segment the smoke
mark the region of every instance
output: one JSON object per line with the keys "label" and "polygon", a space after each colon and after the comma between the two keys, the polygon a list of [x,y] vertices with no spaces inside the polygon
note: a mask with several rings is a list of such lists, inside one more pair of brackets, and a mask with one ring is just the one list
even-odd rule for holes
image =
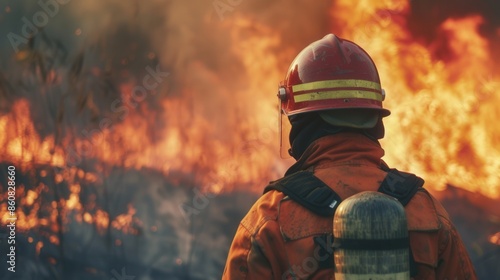
{"label": "smoke", "polygon": [[478,27],[478,33],[490,42],[490,50],[496,58],[500,54],[499,50],[500,44],[500,19],[498,15],[500,12],[500,2],[493,0],[464,0],[456,1],[442,0],[438,1],[426,0],[420,0],[416,1],[409,1],[410,5],[410,12],[408,18],[408,27],[416,39],[422,40],[425,45],[434,45],[434,53],[439,58],[446,58],[446,54],[449,53],[450,46],[446,42],[448,41],[442,39],[443,34],[439,32],[439,26],[448,19],[459,19],[478,15],[482,17],[483,21]]}

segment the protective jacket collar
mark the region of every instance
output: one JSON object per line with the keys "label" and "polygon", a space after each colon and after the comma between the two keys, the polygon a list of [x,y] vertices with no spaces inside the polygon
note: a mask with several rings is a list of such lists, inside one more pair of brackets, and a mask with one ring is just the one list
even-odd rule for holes
{"label": "protective jacket collar", "polygon": [[315,167],[326,167],[336,165],[371,165],[380,166],[385,163],[381,160],[385,153],[379,143],[360,133],[350,132],[342,132],[337,134],[322,137],[311,143],[302,156],[296,163],[289,168],[285,175],[291,174],[301,170],[306,170]]}

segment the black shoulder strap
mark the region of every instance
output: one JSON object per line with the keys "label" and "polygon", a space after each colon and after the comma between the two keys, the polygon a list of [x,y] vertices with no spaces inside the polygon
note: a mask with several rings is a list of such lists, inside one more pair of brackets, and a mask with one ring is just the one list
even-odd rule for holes
{"label": "black shoulder strap", "polygon": [[271,190],[277,190],[283,193],[304,207],[318,215],[327,217],[329,216],[333,216],[337,207],[341,200],[337,193],[332,190],[331,188],[318,178],[311,172],[307,171],[299,171],[276,181],[272,182],[265,188],[264,193],[265,193]]}
{"label": "black shoulder strap", "polygon": [[380,186],[378,191],[398,199],[400,203],[405,207],[418,190],[418,188],[422,187],[424,183],[423,179],[413,174],[399,171],[396,169],[387,169],[387,174]]}
{"label": "black shoulder strap", "polygon": [[[399,171],[396,169],[383,168],[387,173],[387,174],[380,186],[378,190],[380,192],[389,195],[398,199],[403,206],[406,206],[418,190],[418,189],[424,185],[424,180],[421,178],[413,174]],[[411,277],[417,276],[418,272],[415,260],[410,246],[409,256],[410,274]]]}

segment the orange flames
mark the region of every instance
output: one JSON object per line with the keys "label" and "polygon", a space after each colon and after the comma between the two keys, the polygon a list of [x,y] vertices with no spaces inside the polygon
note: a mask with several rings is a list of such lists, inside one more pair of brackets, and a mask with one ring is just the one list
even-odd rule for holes
{"label": "orange flames", "polygon": [[499,245],[500,245],[500,232],[499,232],[495,233],[496,234],[490,236],[489,241],[494,244]]}
{"label": "orange flames", "polygon": [[427,47],[415,41],[405,27],[409,7],[406,1],[383,1],[375,3],[371,1],[361,1],[355,8],[350,1],[338,1],[331,10],[339,35],[357,42],[367,50],[377,64],[383,85],[388,95],[385,105],[392,111],[392,115],[385,120],[387,133],[382,143],[386,150],[385,160],[391,165],[403,169],[410,170],[426,178],[428,188],[434,190],[442,188],[448,183],[495,198],[500,197],[500,151],[497,147],[500,139],[500,132],[492,123],[500,118],[500,111],[496,107],[500,100],[500,95],[494,90],[500,87],[498,80],[500,74],[495,66],[488,41],[480,35],[478,29],[483,20],[479,15],[458,19],[449,19],[443,22],[437,31],[439,36],[447,45],[446,61],[433,57],[432,49],[439,46],[433,45]]}
{"label": "orange flames", "polygon": [[37,133],[30,115],[30,105],[27,100],[22,99],[15,102],[12,107],[10,114],[4,116],[0,116],[0,141],[1,144],[0,153],[4,155],[3,160],[12,161],[22,165],[17,167],[27,167],[33,164],[49,164],[59,166],[64,165],[64,156],[61,148],[54,145],[53,135],[41,140]]}

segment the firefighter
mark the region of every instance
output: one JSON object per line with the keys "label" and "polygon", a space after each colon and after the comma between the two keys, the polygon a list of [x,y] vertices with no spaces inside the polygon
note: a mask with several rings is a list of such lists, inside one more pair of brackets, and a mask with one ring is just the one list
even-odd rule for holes
{"label": "firefighter", "polygon": [[330,34],[306,47],[293,61],[278,91],[282,114],[287,117],[292,126],[289,134],[290,154],[298,161],[288,169],[283,178],[271,183],[240,223],[230,249],[222,279],[334,279],[333,249],[332,218],[337,205],[343,200],[362,191],[380,191],[395,197],[404,205],[408,223],[411,275],[412,279],[476,279],[476,274],[462,240],[442,205],[422,187],[424,181],[415,175],[390,169],[381,159],[385,153],[377,140],[384,138],[384,127],[382,119],[391,113],[381,105],[385,97],[375,64],[367,53],[355,43]]}

